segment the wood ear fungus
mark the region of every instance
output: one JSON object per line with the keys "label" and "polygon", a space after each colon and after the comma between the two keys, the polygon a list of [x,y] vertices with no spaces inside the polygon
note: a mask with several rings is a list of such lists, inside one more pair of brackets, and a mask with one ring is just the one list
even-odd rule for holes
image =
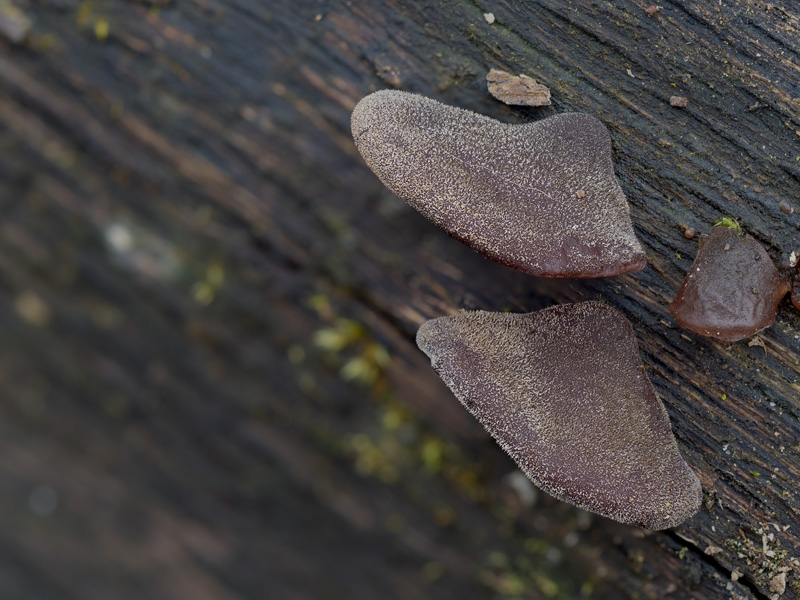
{"label": "wood ear fungus", "polygon": [[726,226],[719,226],[714,228],[700,247],[696,258],[669,309],[680,325],[697,333],[729,342],[734,342],[748,337],[774,323],[778,304],[789,289],[789,280],[781,275],[762,245],[749,234],[742,236],[735,230]]}
{"label": "wood ear fungus", "polygon": [[467,312],[428,321],[420,327],[416,341],[446,384],[536,485],[558,498],[621,522],[653,529],[672,528],[694,514],[701,504],[701,485],[696,475],[681,457],[664,406],[656,396],[640,360],[633,330],[626,318],[616,310],[598,301],[556,306],[530,314]]}
{"label": "wood ear fungus", "polygon": [[627,201],[613,171],[610,134],[603,124],[590,115],[570,112],[523,125],[510,125],[417,95],[398,91],[380,91],[363,98],[353,110],[351,125],[354,140],[365,161],[387,187],[453,237],[495,261],[538,277],[603,277],[643,268],[647,260],[632,226]]}

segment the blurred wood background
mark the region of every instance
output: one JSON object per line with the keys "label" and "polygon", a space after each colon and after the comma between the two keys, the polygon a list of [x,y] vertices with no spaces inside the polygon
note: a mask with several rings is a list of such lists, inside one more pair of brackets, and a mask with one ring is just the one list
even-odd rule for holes
{"label": "blurred wood background", "polygon": [[[663,0],[651,17],[647,1],[287,0],[0,0],[0,596],[11,598],[139,599],[676,598],[800,598],[798,488],[800,447],[799,314],[784,300],[775,326],[759,335],[762,345],[722,344],[679,329],[667,308],[696,252],[698,240],[683,237],[685,226],[704,232],[722,215],[735,217],[779,261],[800,246],[800,214],[779,211],[781,200],[800,210],[800,10],[794,0]],[[651,379],[666,405],[682,452],[704,484],[703,511],[674,531],[646,532],[589,515],[535,491],[440,382],[412,340],[423,319],[467,309],[531,311],[556,303],[598,298],[618,307],[632,320]],[[349,135],[349,112],[364,94],[387,87],[413,91],[509,122],[526,122],[564,111],[588,111],[610,127],[619,177],[650,264],[642,273],[594,281],[539,281],[485,260],[443,234],[383,188],[362,162]],[[488,96],[484,77],[491,67],[530,75],[553,90],[551,108],[508,108]],[[689,98],[686,109],[669,106],[673,94]]]}

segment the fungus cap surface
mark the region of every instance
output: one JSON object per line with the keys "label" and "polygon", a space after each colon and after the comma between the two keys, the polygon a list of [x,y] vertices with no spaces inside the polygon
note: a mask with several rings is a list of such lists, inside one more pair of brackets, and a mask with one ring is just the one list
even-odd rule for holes
{"label": "fungus cap surface", "polygon": [[380,91],[363,98],[353,110],[351,125],[354,140],[365,161],[385,185],[447,233],[495,261],[533,275],[553,277],[600,277],[643,268],[647,260],[634,232],[626,199],[614,175],[609,132],[601,122],[588,114],[566,113],[533,123],[510,125],[417,95],[396,91]]}
{"label": "fungus cap surface", "polygon": [[775,321],[777,306],[789,288],[788,282],[781,277],[773,262],[761,244],[749,235],[742,237],[728,227],[720,226],[714,228],[700,248],[693,264],[670,307],[671,312],[680,325],[697,333],[730,342],[741,340],[769,326]]}
{"label": "fungus cap surface", "polygon": [[530,314],[467,312],[428,321],[418,330],[417,345],[430,357],[432,365],[463,405],[478,419],[534,483],[557,498],[624,523],[655,529],[675,526],[695,513],[701,502],[701,482],[680,456],[663,403],[656,397],[642,365],[631,325],[619,311],[595,301],[557,306]]}

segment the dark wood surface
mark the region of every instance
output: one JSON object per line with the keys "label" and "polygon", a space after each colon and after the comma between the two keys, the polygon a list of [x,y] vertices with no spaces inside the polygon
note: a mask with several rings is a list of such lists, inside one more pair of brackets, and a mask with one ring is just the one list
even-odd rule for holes
{"label": "dark wood surface", "polygon": [[[58,0],[18,2],[34,24],[21,44],[0,40],[0,595],[14,598],[138,599],[341,598],[770,598],[773,577],[786,572],[785,598],[799,598],[800,315],[785,299],[774,326],[758,336],[764,345],[724,344],[679,329],[667,308],[696,252],[698,240],[683,237],[686,225],[705,233],[723,215],[735,217],[779,261],[800,246],[800,211],[788,216],[777,207],[782,200],[800,209],[800,11],[793,1],[665,1],[651,18],[645,2],[319,1],[176,0],[169,3]],[[675,530],[649,533],[589,515],[523,486],[509,460],[450,395],[412,342],[421,321],[462,309],[530,311],[556,303],[598,298],[620,308],[634,323],[645,365],[671,417],[681,450],[705,486],[702,512]],[[642,273],[594,281],[541,281],[490,263],[440,232],[383,188],[362,162],[349,135],[349,111],[365,93],[388,87],[414,91],[509,122],[525,122],[565,111],[588,111],[610,127],[619,177],[650,264]],[[484,76],[491,67],[526,73],[552,89],[551,108],[506,108],[488,95]],[[673,94],[689,98],[686,109],[668,105]]]}

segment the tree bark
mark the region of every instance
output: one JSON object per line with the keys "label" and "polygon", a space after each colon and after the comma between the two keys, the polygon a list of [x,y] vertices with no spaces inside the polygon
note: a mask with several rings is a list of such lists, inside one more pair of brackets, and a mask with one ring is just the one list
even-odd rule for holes
{"label": "tree bark", "polygon": [[[683,237],[686,226],[706,233],[721,216],[736,217],[778,263],[799,246],[800,212],[785,214],[778,204],[800,205],[800,12],[793,1],[664,1],[650,17],[647,2],[498,1],[483,5],[461,0],[307,1],[180,0],[172,3],[32,1],[18,5],[33,24],[22,42],[0,38],[0,437],[0,596],[44,598],[576,598],[771,598],[786,580],[783,598],[800,598],[797,480],[800,475],[800,314],[784,299],[775,325],[758,335],[761,345],[720,343],[680,329],[667,309],[696,253],[698,240]],[[425,319],[467,309],[531,311],[557,303],[599,298],[623,311],[634,324],[644,363],[672,421],[681,451],[704,485],[701,513],[672,531],[648,532],[610,522],[536,493],[447,390],[413,343],[416,329]],[[387,87],[416,92],[508,122],[527,122],[565,111],[591,112],[611,130],[616,168],[650,264],[642,271],[606,280],[538,280],[491,263],[442,233],[386,190],[361,161],[349,132],[349,112],[364,94]],[[484,78],[491,67],[529,75],[552,90],[551,107],[513,109],[490,98]],[[673,95],[689,98],[685,109],[669,106]]]}

